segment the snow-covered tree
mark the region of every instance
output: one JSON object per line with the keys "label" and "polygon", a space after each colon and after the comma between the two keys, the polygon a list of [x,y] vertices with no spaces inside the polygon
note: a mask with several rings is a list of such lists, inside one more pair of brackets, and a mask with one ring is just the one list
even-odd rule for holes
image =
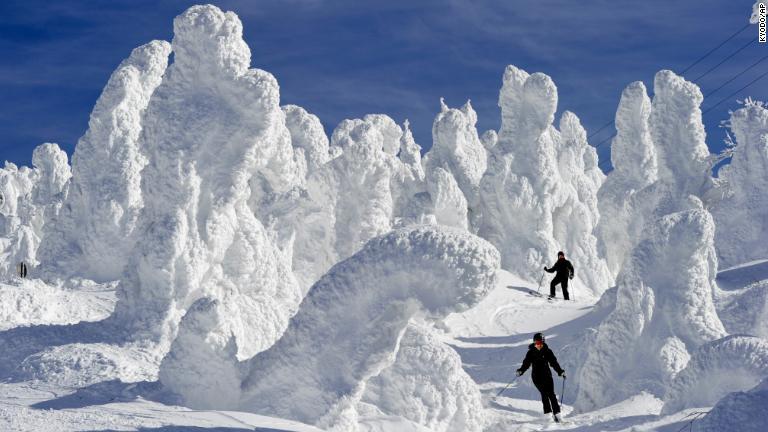
{"label": "snow-covered tree", "polygon": [[114,71],[92,111],[87,132],[78,142],[72,160],[72,181],[61,215],[45,231],[39,253],[43,273],[49,277],[66,277],[74,275],[98,281],[112,281],[120,278],[136,239],[139,214],[144,203],[141,187],[141,172],[147,163],[139,138],[143,128],[143,115],[151,96],[165,73],[171,48],[166,41],[154,41],[135,49]]}
{"label": "snow-covered tree", "polygon": [[477,234],[492,242],[502,252],[502,266],[530,280],[538,280],[544,265],[552,265],[558,250],[564,250],[567,255],[573,255],[577,281],[591,293],[599,294],[613,282],[605,262],[598,254],[596,238],[591,234],[598,221],[596,193],[602,178],[597,171],[595,150],[587,147],[585,132],[574,114],[566,113],[561,121],[561,132],[552,125],[557,104],[557,90],[550,77],[541,73],[530,74],[513,66],[507,66],[499,99],[502,121],[497,144],[490,146],[488,167],[480,183],[480,210],[482,220]]}
{"label": "snow-covered tree", "polygon": [[732,113],[729,124],[736,141],[731,162],[720,170],[721,187],[725,190],[725,198],[714,206],[713,211],[717,225],[716,240],[718,255],[723,266],[727,267],[768,257],[768,244],[762,234],[768,233],[768,219],[765,212],[768,207],[768,122],[768,110],[761,103],[749,101],[746,106]]}

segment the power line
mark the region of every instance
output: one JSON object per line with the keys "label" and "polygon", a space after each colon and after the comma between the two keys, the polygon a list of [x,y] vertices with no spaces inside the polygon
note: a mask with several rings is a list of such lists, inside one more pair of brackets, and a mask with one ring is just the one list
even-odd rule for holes
{"label": "power line", "polygon": [[596,135],[605,128],[614,124],[615,120],[611,120],[611,121],[607,123],[601,127],[597,130],[587,137],[587,139],[590,139]]}
{"label": "power line", "polygon": [[729,41],[745,30],[750,27],[751,24],[746,24],[746,25],[733,34],[714,48],[709,51],[697,60],[682,71],[681,74],[683,74],[707,57],[712,53],[724,45]]}
{"label": "power line", "polygon": [[613,134],[612,134],[607,138],[603,140],[595,146],[596,149],[603,145],[605,143],[609,141],[618,134],[614,132]]}
{"label": "power line", "polygon": [[[747,24],[741,28],[726,39],[703,55],[683,70],[680,74],[683,74],[699,63],[728,42],[748,28],[749,28],[751,24]],[[588,136],[589,140],[606,128],[614,124],[616,120],[611,120],[611,121],[602,126],[597,130]],[[737,51],[729,56],[724,61],[729,59],[748,46],[755,40],[751,39],[749,43],[741,48]],[[722,62],[702,75],[694,81],[698,80],[719,66]],[[607,141],[606,139],[594,147],[598,147]],[[615,132],[610,138],[609,139],[615,136]],[[720,90],[720,87],[714,91]],[[732,80],[739,76],[732,78]]]}
{"label": "power line", "polygon": [[731,78],[715,89],[705,95],[705,99],[718,91],[745,73],[765,60],[768,59],[768,54],[766,56],[760,59],[748,67]]}
{"label": "power line", "polygon": [[[729,100],[733,97],[737,95],[742,91],[749,87],[768,75],[768,70],[762,74],[758,76],[747,84],[742,87],[721,100],[714,105],[703,111],[702,115],[707,113],[723,103]],[[615,133],[613,134],[596,145],[595,148],[597,149],[605,143],[614,138],[617,134]],[[768,56],[765,57],[738,74],[737,76],[741,75],[753,67],[757,64],[768,58]],[[604,163],[610,162],[610,159],[604,159],[602,163],[598,163],[598,167],[602,168]],[[717,88],[713,93],[723,87],[724,85]],[[736,78],[734,76],[729,82]]]}
{"label": "power line", "polygon": [[696,82],[716,69],[727,61],[746,48],[757,40],[753,37],[749,42],[741,47],[736,51],[709,69],[704,73],[698,77],[693,80],[693,82]]}
{"label": "power line", "polygon": [[742,91],[758,81],[768,75],[768,70],[766,72],[760,75],[753,80],[749,83],[739,89],[709,108],[702,113],[705,114],[712,110],[724,102],[725,102],[735,96]]}

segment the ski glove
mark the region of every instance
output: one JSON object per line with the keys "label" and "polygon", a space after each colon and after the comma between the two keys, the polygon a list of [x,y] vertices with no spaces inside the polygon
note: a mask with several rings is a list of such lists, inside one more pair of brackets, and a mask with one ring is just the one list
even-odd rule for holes
{"label": "ski glove", "polygon": [[566,379],[566,374],[564,370],[561,374],[558,374],[564,379]]}
{"label": "ski glove", "polygon": [[522,376],[523,374],[523,373],[522,369],[517,369],[516,371],[516,375],[518,376]]}
{"label": "ski glove", "polygon": [[568,277],[571,279],[575,278],[574,277],[574,275],[572,274]]}
{"label": "ski glove", "polygon": [[547,266],[544,266],[544,270],[547,271],[548,270]]}

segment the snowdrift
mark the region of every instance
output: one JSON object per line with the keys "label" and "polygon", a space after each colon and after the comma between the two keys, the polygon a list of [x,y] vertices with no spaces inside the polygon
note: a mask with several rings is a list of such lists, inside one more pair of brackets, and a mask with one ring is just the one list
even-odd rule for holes
{"label": "snowdrift", "polygon": [[700,430],[706,432],[717,432],[727,430],[736,430],[746,432],[762,432],[768,422],[768,410],[764,409],[768,401],[768,379],[764,379],[759,385],[746,392],[732,392],[720,400],[700,422],[696,427]]}

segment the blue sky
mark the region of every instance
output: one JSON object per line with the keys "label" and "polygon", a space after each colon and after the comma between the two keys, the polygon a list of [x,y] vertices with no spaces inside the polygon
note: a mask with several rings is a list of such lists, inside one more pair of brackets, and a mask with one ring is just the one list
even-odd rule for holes
{"label": "blue sky", "polygon": [[[431,146],[431,126],[442,96],[453,107],[470,98],[479,115],[478,130],[499,129],[500,113],[496,104],[504,66],[512,63],[531,72],[542,71],[552,76],[559,89],[559,111],[575,111],[590,134],[613,118],[621,91],[630,81],[643,80],[651,90],[654,72],[665,68],[680,71],[747,23],[753,0],[641,1],[600,0],[580,1],[567,0],[423,1],[228,0],[212,2],[223,9],[235,11],[244,23],[244,36],[252,49],[252,65],[272,72],[280,83],[283,103],[299,104],[320,117],[328,133],[344,118],[360,117],[368,113],[386,113],[399,122],[409,118],[417,141],[424,148]],[[80,1],[3,0],[0,4],[0,159],[29,165],[33,147],[43,142],[58,142],[70,155],[79,137],[85,132],[90,111],[111,72],[135,47],[154,39],[172,39],[172,18],[197,2],[136,0]],[[699,81],[705,95],[768,53],[768,45],[754,43]],[[724,135],[719,125],[737,105],[735,99],[748,96],[768,100],[768,77],[704,115],[711,150],[720,151]],[[758,32],[753,25],[684,75],[692,80],[750,41]],[[704,110],[768,70],[767,60],[705,100]],[[590,140],[594,146],[611,135],[612,127]],[[608,144],[598,148],[601,158],[608,158]]]}

